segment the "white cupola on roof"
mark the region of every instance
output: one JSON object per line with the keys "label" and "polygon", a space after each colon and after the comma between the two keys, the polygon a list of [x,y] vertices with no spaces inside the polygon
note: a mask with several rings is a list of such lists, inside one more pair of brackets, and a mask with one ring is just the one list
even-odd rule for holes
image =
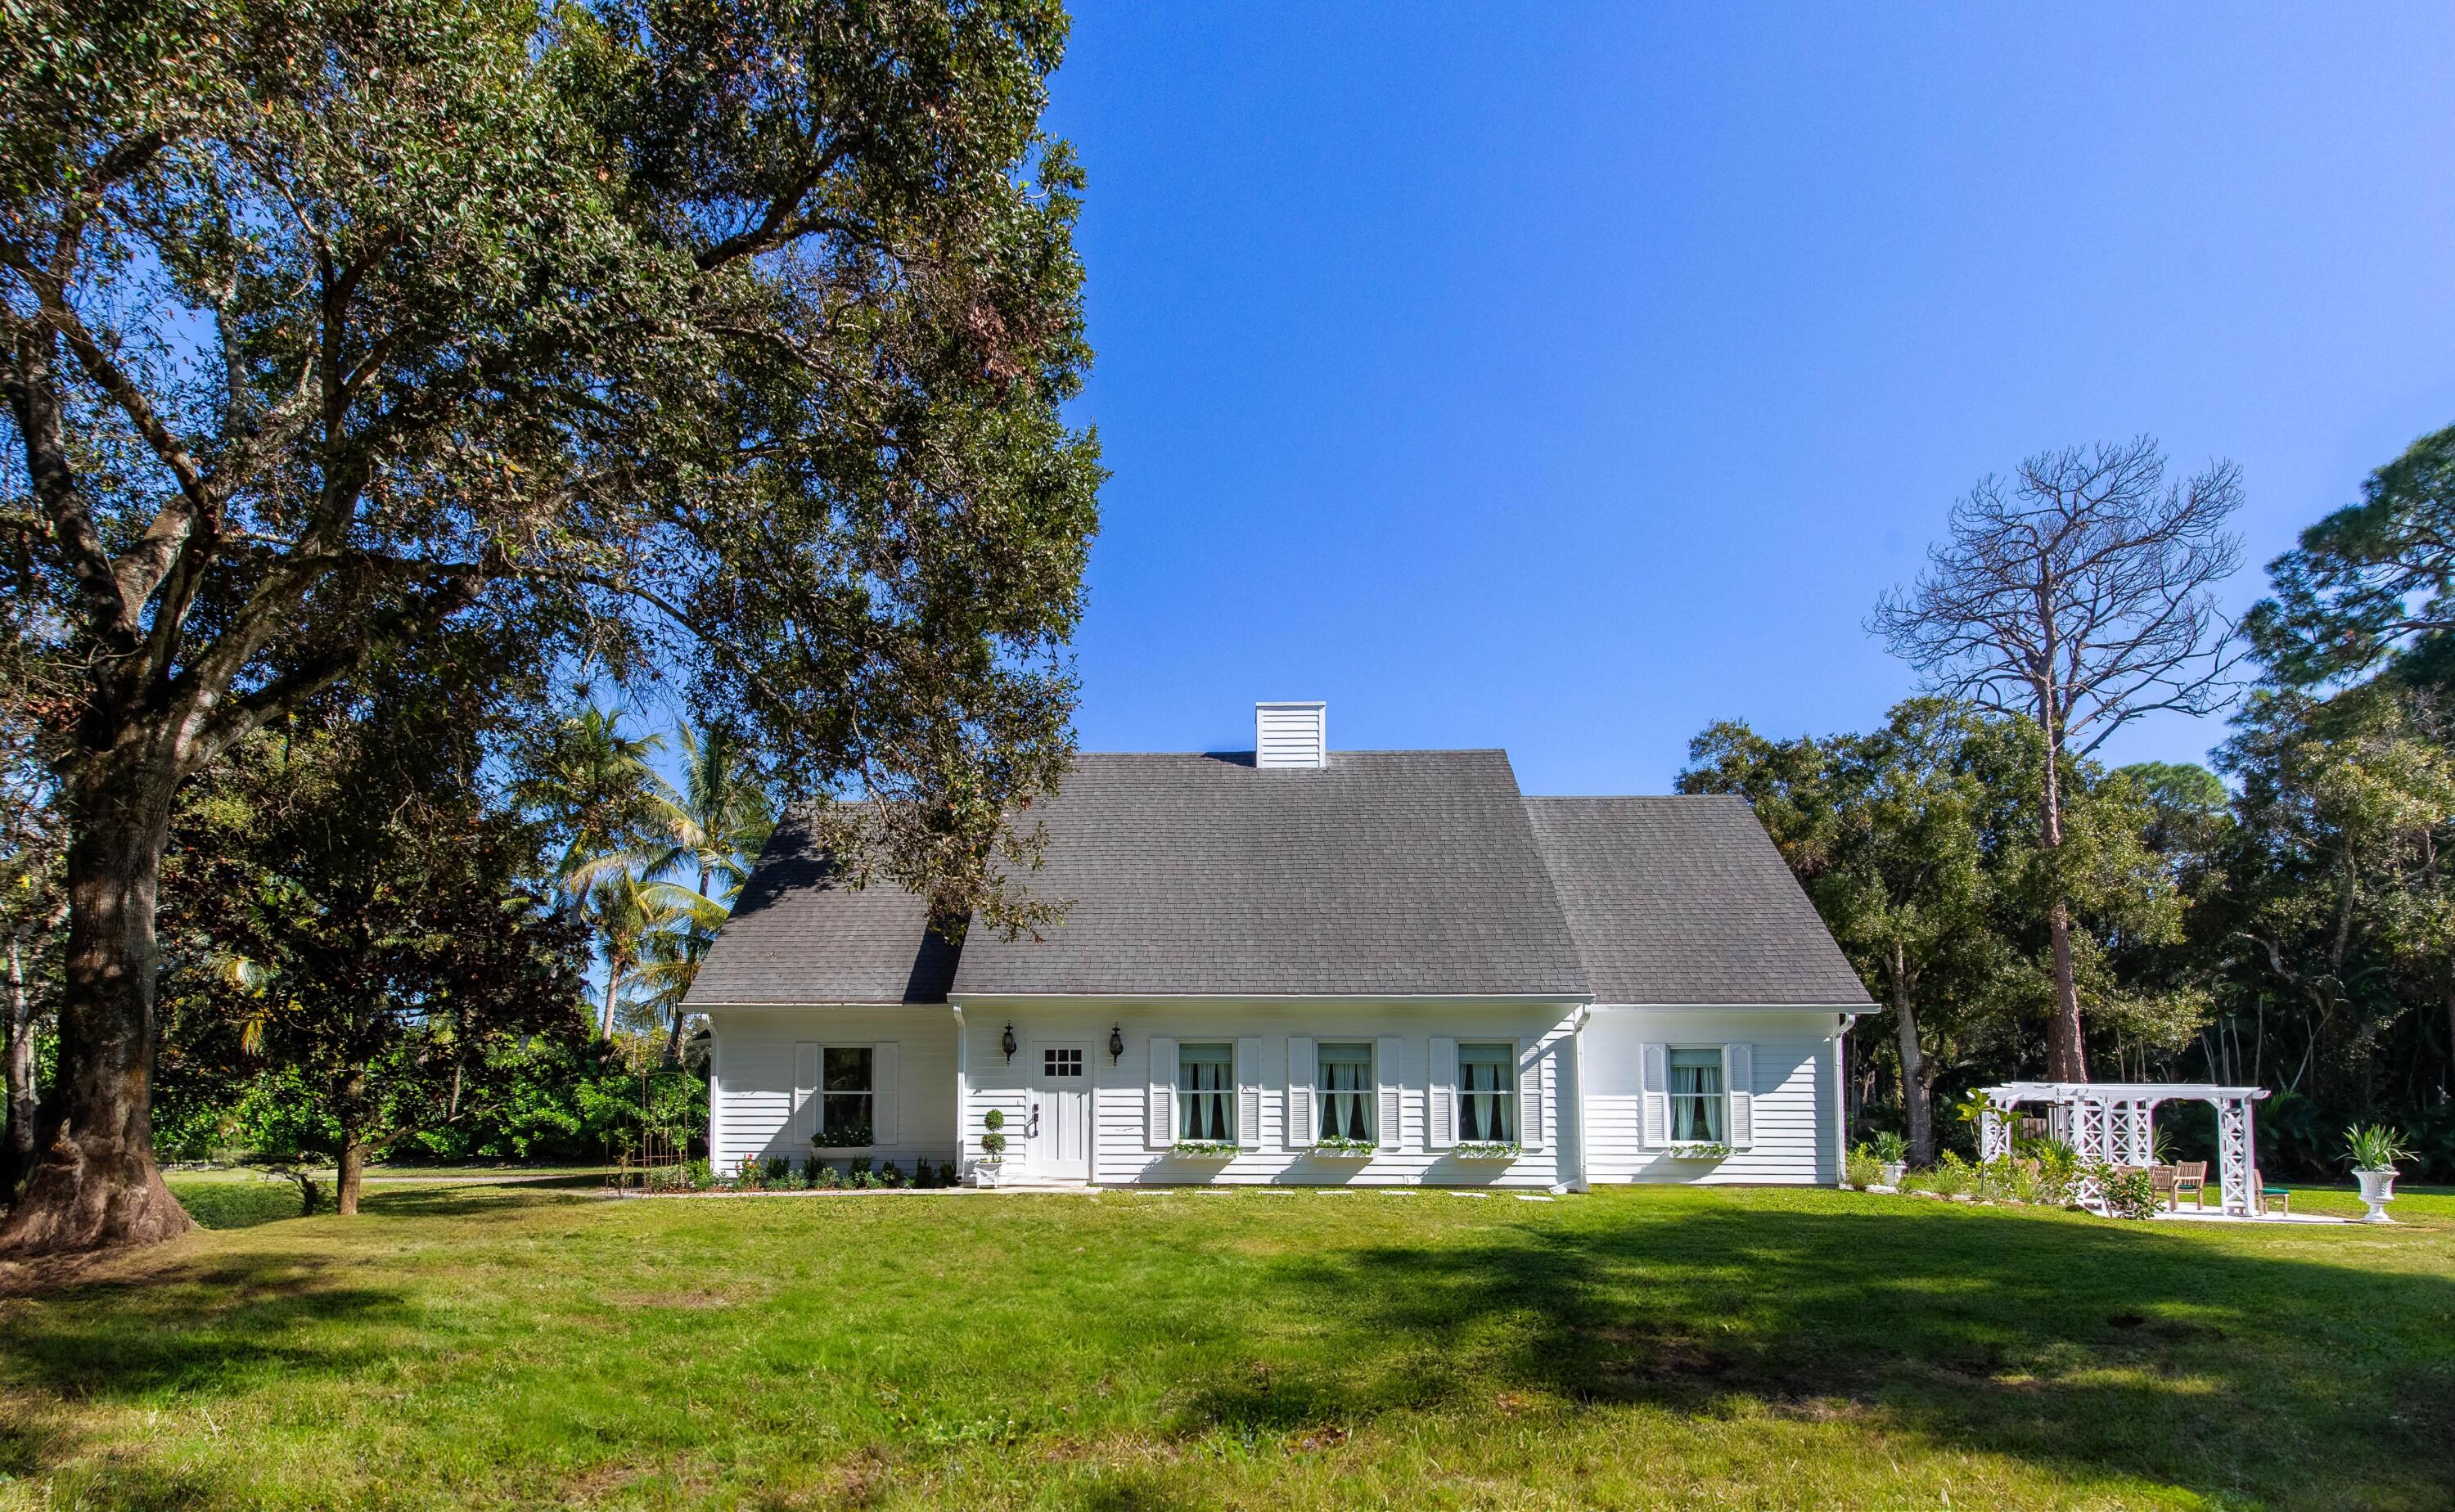
{"label": "white cupola on roof", "polygon": [[1258,702],[1255,707],[1255,765],[1260,768],[1320,768],[1326,766],[1326,703],[1319,701]]}

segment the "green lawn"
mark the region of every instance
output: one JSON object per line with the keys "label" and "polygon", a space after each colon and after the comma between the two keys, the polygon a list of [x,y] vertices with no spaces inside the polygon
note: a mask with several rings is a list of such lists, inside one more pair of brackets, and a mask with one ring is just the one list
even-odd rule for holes
{"label": "green lawn", "polygon": [[359,1220],[276,1218],[294,1196],[225,1181],[179,1184],[223,1229],[0,1300],[0,1507],[1030,1506],[2096,1505],[2446,1506],[2455,1503],[2455,1197],[2407,1197],[2404,1227],[2121,1225],[2070,1215],[1826,1192],[1621,1190],[1543,1203],[1434,1194],[933,1195],[602,1201],[583,1188],[429,1187],[372,1191]]}

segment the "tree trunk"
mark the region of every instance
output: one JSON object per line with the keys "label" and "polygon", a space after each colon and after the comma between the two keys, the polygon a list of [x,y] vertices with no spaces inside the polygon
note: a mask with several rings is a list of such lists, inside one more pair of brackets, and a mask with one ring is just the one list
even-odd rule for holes
{"label": "tree trunk", "polygon": [[620,973],[609,964],[607,983],[600,1015],[599,1035],[600,1038],[610,1039],[620,978]]}
{"label": "tree trunk", "polygon": [[663,1064],[669,1067],[678,1066],[680,1061],[680,1041],[685,1015],[678,1001],[673,1007],[671,1022],[663,1058]]}
{"label": "tree trunk", "polygon": [[170,771],[142,767],[102,774],[72,795],[73,837],[66,860],[69,929],[59,1017],[59,1074],[42,1109],[38,1155],[20,1200],[0,1229],[0,1254],[24,1256],[147,1243],[177,1237],[194,1224],[162,1181],[151,1146],[151,1086],[155,1040],[156,910],[159,864],[167,841],[175,780]]}
{"label": "tree trunk", "polygon": [[1933,1074],[1926,1064],[1905,973],[1902,949],[1895,944],[1889,976],[1897,1025],[1906,1134],[1912,1162],[1921,1166],[1933,1164],[1936,1155],[1932,1102]]}
{"label": "tree trunk", "polygon": [[8,985],[5,1025],[0,1025],[0,1058],[5,1058],[6,1113],[4,1132],[0,1132],[0,1201],[8,1200],[31,1166],[35,1145],[34,1056],[31,997],[24,977],[24,944],[33,926],[30,921],[11,936],[9,946]]}
{"label": "tree trunk", "polygon": [[[2058,877],[2057,894],[2047,912],[2055,998],[2046,1038],[2047,1078],[2053,1081],[2083,1082],[2088,1079],[2070,938],[2071,919],[2068,903],[2060,895]],[[2044,727],[2046,732],[2041,834],[2042,847],[2050,853],[2059,852],[2062,837],[2058,727],[2049,722]]]}
{"label": "tree trunk", "polygon": [[348,1217],[357,1214],[367,1156],[367,1146],[357,1127],[352,1125],[344,1127],[337,1169],[335,1195],[335,1211],[339,1216]]}

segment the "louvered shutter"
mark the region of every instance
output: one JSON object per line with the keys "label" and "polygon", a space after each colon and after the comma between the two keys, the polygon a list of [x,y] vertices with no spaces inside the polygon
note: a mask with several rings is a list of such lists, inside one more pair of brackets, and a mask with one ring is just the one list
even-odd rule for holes
{"label": "louvered shutter", "polygon": [[895,1041],[875,1045],[873,1056],[873,1142],[879,1146],[891,1146],[900,1142],[899,1107],[900,1077],[900,1047]]}
{"label": "louvered shutter", "polygon": [[1375,1139],[1379,1147],[1385,1150],[1400,1148],[1403,1143],[1403,1090],[1401,1073],[1404,1040],[1394,1036],[1378,1038],[1375,1058],[1375,1067],[1378,1082]]}
{"label": "louvered shutter", "polygon": [[1544,1050],[1538,1041],[1520,1039],[1517,1043],[1519,1088],[1519,1143],[1527,1151],[1536,1151],[1545,1147],[1545,1101],[1542,1077]]}
{"label": "louvered shutter", "polygon": [[815,1042],[799,1042],[795,1048],[795,1078],[790,1128],[801,1142],[812,1142],[821,1131],[819,1122],[821,1102],[818,1094],[820,1068],[820,1046]]}
{"label": "louvered shutter", "polygon": [[1752,1047],[1744,1042],[1725,1045],[1723,1055],[1724,1083],[1726,1090],[1728,1142],[1735,1151],[1751,1149],[1753,1141],[1753,1080]]}
{"label": "louvered shutter", "polygon": [[1260,1082],[1261,1038],[1252,1037],[1236,1039],[1234,1053],[1234,1068],[1236,1079],[1236,1143],[1243,1148],[1250,1149],[1259,1147],[1262,1118],[1262,1090]]}
{"label": "louvered shutter", "polygon": [[1179,1068],[1177,1041],[1172,1038],[1153,1036],[1148,1039],[1146,1146],[1155,1149],[1168,1148],[1174,1141],[1176,1079]]}
{"label": "louvered shutter", "polygon": [[1309,1148],[1315,1138],[1314,1084],[1317,1074],[1314,1042],[1310,1037],[1290,1037],[1288,1041],[1288,1118],[1285,1141],[1289,1148]]}
{"label": "louvered shutter", "polygon": [[1641,1087],[1641,1142],[1647,1148],[1660,1148],[1669,1144],[1670,1116],[1667,1066],[1667,1046],[1660,1043],[1644,1043],[1640,1047]]}
{"label": "louvered shutter", "polygon": [[1458,1062],[1457,1040],[1452,1037],[1431,1037],[1429,1041],[1427,1125],[1429,1148],[1437,1149],[1454,1148],[1456,1141]]}

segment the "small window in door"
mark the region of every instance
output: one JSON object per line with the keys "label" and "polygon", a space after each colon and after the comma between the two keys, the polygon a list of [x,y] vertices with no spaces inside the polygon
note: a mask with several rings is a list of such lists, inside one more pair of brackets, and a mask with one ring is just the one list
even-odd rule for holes
{"label": "small window in door", "polygon": [[1080,1078],[1084,1073],[1084,1051],[1079,1048],[1048,1048],[1044,1050],[1044,1077],[1048,1079]]}

